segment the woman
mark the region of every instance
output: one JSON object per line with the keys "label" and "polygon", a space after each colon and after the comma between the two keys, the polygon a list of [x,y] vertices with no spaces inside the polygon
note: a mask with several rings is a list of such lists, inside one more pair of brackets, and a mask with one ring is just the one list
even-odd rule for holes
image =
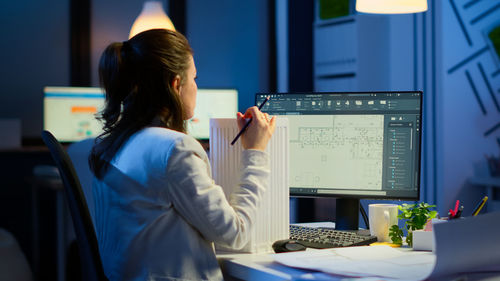
{"label": "woman", "polygon": [[106,94],[106,105],[101,117],[104,122],[104,133],[97,139],[89,159],[92,170],[96,178],[93,185],[95,205],[94,221],[105,273],[110,280],[214,280],[223,279],[213,250],[213,241],[237,248],[246,244],[254,219],[257,206],[265,189],[269,174],[268,156],[264,151],[275,127],[275,118],[270,119],[255,107],[249,108],[245,114],[237,113],[237,124],[242,129],[246,118],[253,117],[253,121],[241,139],[244,150],[240,184],[227,202],[221,187],[213,182],[206,153],[195,139],[185,134],[184,122],[193,116],[196,100],[196,71],[191,49],[186,39],[179,33],[161,29],[144,31],[124,43],[114,43],[108,46],[101,58],[99,72],[102,86]]}

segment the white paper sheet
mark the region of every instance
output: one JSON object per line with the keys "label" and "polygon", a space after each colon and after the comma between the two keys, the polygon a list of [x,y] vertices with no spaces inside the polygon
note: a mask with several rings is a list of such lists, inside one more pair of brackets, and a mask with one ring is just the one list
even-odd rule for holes
{"label": "white paper sheet", "polygon": [[281,254],[275,254],[274,259],[278,262],[288,266],[322,271],[332,274],[357,277],[379,276],[398,279],[417,280],[423,279],[431,273],[433,269],[435,261],[435,256],[429,252],[405,252],[386,246],[364,246],[362,247],[356,247],[316,250],[310,250],[303,252],[297,252]]}
{"label": "white paper sheet", "polygon": [[500,244],[498,240],[500,229],[500,212],[456,220],[434,226],[434,230],[436,237],[436,253],[396,249],[386,246],[372,246],[341,248],[277,254],[273,255],[274,260],[285,265],[293,267],[316,270],[337,275],[360,277],[376,276],[401,280],[419,280],[452,274],[474,272],[488,267],[488,269],[500,270]]}

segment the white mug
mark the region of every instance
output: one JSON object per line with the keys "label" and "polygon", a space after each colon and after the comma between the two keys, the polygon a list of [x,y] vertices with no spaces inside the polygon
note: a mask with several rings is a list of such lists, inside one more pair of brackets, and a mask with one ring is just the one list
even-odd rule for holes
{"label": "white mug", "polygon": [[398,204],[369,204],[369,220],[370,234],[377,237],[378,242],[392,242],[389,236],[389,228],[393,225],[398,225]]}

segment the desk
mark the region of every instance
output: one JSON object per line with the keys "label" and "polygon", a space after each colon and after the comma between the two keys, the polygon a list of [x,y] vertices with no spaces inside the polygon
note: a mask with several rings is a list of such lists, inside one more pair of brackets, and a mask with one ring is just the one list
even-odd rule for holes
{"label": "desk", "polygon": [[[494,212],[459,220],[455,220],[434,225],[434,243],[438,246],[435,253],[416,251],[408,247],[394,248],[384,246],[341,248],[334,250],[315,250],[309,249],[305,252],[298,252],[290,254],[278,254],[273,257],[269,253],[257,254],[230,254],[218,253],[217,257],[224,276],[228,280],[342,280],[340,274],[348,276],[384,276],[388,277],[375,279],[403,278],[417,280],[428,278],[436,280],[500,280],[500,245],[498,241],[498,234],[500,230],[500,212]],[[305,270],[287,267],[273,261],[274,257],[285,264],[311,269]],[[320,274],[312,269],[329,272],[336,275]]]}
{"label": "desk", "polygon": [[[33,193],[34,179],[33,170],[36,165],[55,165],[47,147],[43,146],[36,147],[24,147],[20,149],[0,150],[0,173],[2,185],[0,189],[0,228],[4,228],[14,235],[32,268],[35,280],[58,280],[58,276],[61,276],[60,272],[64,272],[65,266],[58,263],[58,257],[55,250],[61,242],[56,239],[58,231],[61,226],[56,221],[61,202],[58,198],[57,192],[50,188],[41,188],[36,190],[36,194]],[[38,233],[36,225],[40,225]]]}
{"label": "desk", "polygon": [[342,278],[308,270],[298,269],[285,266],[275,262],[273,260],[269,253],[264,253],[260,254],[218,254],[217,257],[224,276],[224,280],[271,280],[297,280],[306,277],[306,275],[314,275],[315,279],[326,280],[341,280]]}
{"label": "desk", "polygon": [[53,230],[53,238],[55,245],[47,250],[54,251],[56,266],[56,277],[52,280],[65,280],[67,254],[67,250],[70,240],[68,221],[70,223],[69,213],[65,201],[63,191],[63,184],[55,166],[47,166],[53,169],[54,175],[50,176],[37,174],[37,167],[34,168],[34,177],[32,180],[32,201],[33,245],[33,261],[32,268],[36,274],[42,271],[43,266],[47,266],[42,261],[46,256],[41,252],[42,245],[41,238],[42,228],[47,228],[50,226],[40,218],[39,210],[41,205],[46,204],[40,198],[40,194],[44,192],[51,193],[55,210],[50,219],[54,222],[52,226]]}
{"label": "desk", "polygon": [[[309,270],[299,269],[288,267],[275,262],[271,256],[269,255],[275,252],[270,251],[269,253],[254,254],[232,253],[218,253],[217,257],[223,273],[225,280],[295,280],[300,279],[306,275],[314,275],[315,279],[332,280],[342,280],[333,276]],[[330,222],[316,222],[314,223],[307,223],[295,224],[295,225],[311,227],[327,227],[334,228],[336,223]]]}
{"label": "desk", "polygon": [[[269,252],[264,254],[218,254],[217,257],[224,276],[224,280],[268,280],[272,281],[277,280],[319,280],[323,281],[328,280],[351,280],[350,278],[330,275],[319,272],[288,267],[274,262]],[[471,281],[485,281],[500,280],[500,273],[477,272],[479,273],[472,273],[442,277],[435,280],[446,281],[466,280]],[[399,248],[403,251],[411,251],[411,248]],[[375,278],[370,280],[385,280],[383,277],[379,279]]]}

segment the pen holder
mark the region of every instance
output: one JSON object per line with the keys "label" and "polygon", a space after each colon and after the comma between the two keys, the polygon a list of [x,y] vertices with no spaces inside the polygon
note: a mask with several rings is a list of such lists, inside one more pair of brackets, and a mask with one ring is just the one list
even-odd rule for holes
{"label": "pen holder", "polygon": [[422,251],[435,251],[435,238],[433,230],[433,227],[435,224],[448,222],[448,220],[442,219],[433,219],[428,221],[428,222],[423,230],[414,230],[413,233],[413,247],[412,245],[413,250]]}
{"label": "pen holder", "polygon": [[422,251],[434,251],[434,232],[432,231],[418,230],[414,230],[413,233],[413,250]]}
{"label": "pen holder", "polygon": [[[275,131],[265,151],[270,155],[270,168],[271,172],[267,189],[258,207],[255,222],[251,231],[249,242],[240,250],[236,250],[216,244],[216,250],[235,252],[258,253],[272,251],[272,243],[278,240],[289,238],[289,148],[288,118],[277,118]],[[212,168],[213,178],[217,184],[221,185],[227,199],[239,182],[242,146],[240,141],[230,146],[231,141],[239,132],[235,119],[210,119],[210,161]]]}

